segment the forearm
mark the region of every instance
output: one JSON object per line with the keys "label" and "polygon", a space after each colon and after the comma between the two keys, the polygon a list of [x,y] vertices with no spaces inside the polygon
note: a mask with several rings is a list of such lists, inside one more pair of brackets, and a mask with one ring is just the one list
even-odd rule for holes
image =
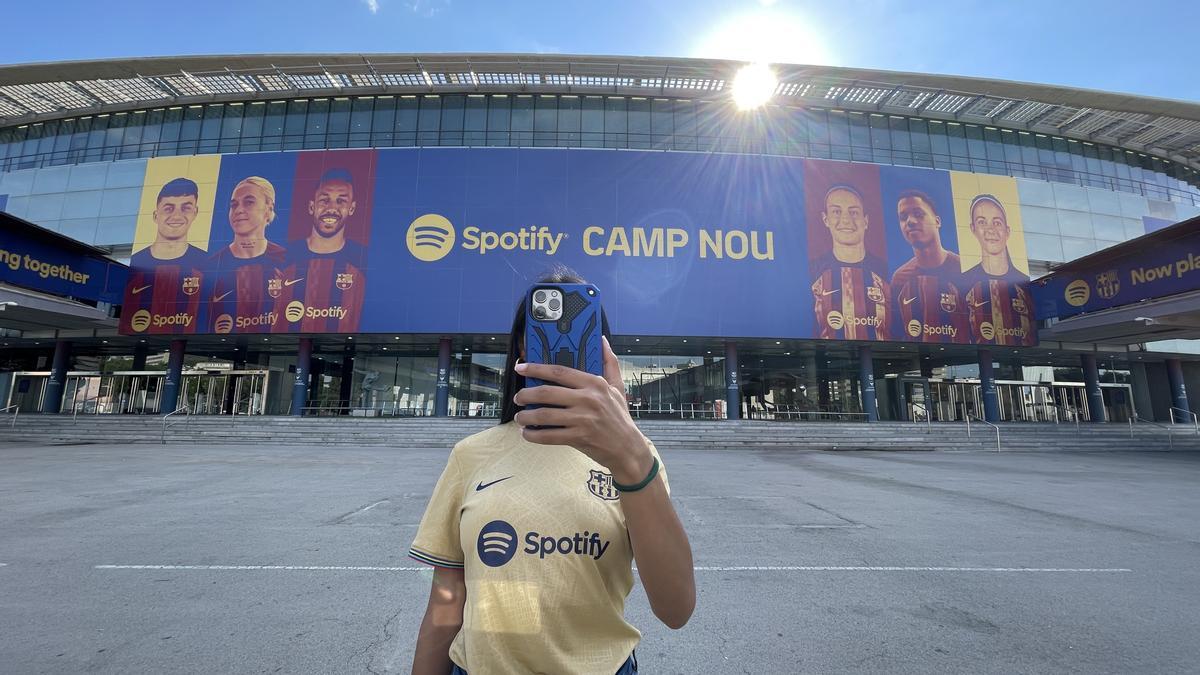
{"label": "forearm", "polygon": [[412,675],[448,675],[452,667],[449,655],[450,646],[459,631],[460,625],[438,625],[432,616],[433,612],[427,611],[420,627],[415,648]]}
{"label": "forearm", "polygon": [[639,574],[654,614],[668,626],[676,630],[686,624],[695,607],[695,586],[692,554],[689,541],[661,477],[657,477],[641,491],[621,493],[621,502]]}

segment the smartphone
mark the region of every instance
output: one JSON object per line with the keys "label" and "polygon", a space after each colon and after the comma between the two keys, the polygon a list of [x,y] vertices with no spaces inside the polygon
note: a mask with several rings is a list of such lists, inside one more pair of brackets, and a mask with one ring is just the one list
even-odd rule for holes
{"label": "smartphone", "polygon": [[[592,284],[562,284],[546,283],[535,285],[529,290],[526,301],[525,360],[531,363],[562,365],[597,375],[603,375],[603,360],[600,293]],[[527,377],[525,385],[530,387],[553,383]]]}

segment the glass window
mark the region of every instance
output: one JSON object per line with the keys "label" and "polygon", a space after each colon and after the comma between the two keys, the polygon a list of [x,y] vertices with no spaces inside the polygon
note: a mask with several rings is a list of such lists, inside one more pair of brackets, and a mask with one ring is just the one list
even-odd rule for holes
{"label": "glass window", "polygon": [[489,97],[488,108],[487,144],[491,146],[506,146],[511,144],[509,133],[510,129],[511,105],[511,99],[507,96],[500,95]]}
{"label": "glass window", "polygon": [[628,147],[645,149],[651,147],[651,134],[650,101],[644,98],[629,98],[628,103]]}
{"label": "glass window", "polygon": [[264,118],[262,135],[263,137],[261,150],[279,150],[282,146],[285,130],[285,120],[287,116],[287,103],[283,101],[272,101],[267,104]]}
{"label": "glass window", "polygon": [[286,116],[283,143],[283,150],[301,149],[304,144],[304,138],[306,126],[306,120],[309,104],[308,100],[294,100],[289,102]]}
{"label": "glass window", "polygon": [[222,122],[224,117],[224,104],[211,104],[204,107],[204,115],[201,126],[198,149],[199,154],[208,154],[218,152]]}
{"label": "glass window", "polygon": [[[61,120],[56,136],[54,138],[54,142],[50,164],[55,165],[65,164],[69,162],[69,157],[70,143],[73,136],[76,120],[74,119]],[[5,148],[0,142],[0,160],[3,160]],[[161,110],[156,110],[159,116],[161,119]],[[153,128],[157,131],[157,125]]]}
{"label": "glass window", "polygon": [[892,139],[887,116],[872,114],[867,119],[870,129],[870,143],[873,157],[873,161],[886,164],[892,163]]}
{"label": "glass window", "polygon": [[512,106],[510,123],[511,135],[511,144],[515,146],[528,147],[533,145],[534,101],[533,96],[517,96],[512,99]]}
{"label": "glass window", "polygon": [[351,109],[351,102],[349,98],[336,98],[329,102],[329,110],[326,134],[326,139],[321,147],[336,148],[343,148],[348,146]]}
{"label": "glass window", "polygon": [[318,149],[327,147],[327,136],[329,128],[329,116],[331,105],[330,99],[313,99],[309,104],[306,118],[303,148],[308,149]]}
{"label": "glass window", "polygon": [[930,120],[928,123],[928,129],[931,153],[933,160],[933,164],[935,168],[946,169],[952,168],[952,164],[949,143],[946,134],[946,125],[940,121]]}
{"label": "glass window", "polygon": [[392,96],[384,96],[375,98],[374,109],[371,124],[371,140],[370,145],[374,147],[387,147],[393,145],[393,131],[396,113],[396,98]]}
{"label": "glass window", "polygon": [[232,153],[238,151],[243,133],[245,105],[240,103],[231,103],[226,108],[222,125],[219,151],[223,153]]}
{"label": "glass window", "polygon": [[92,117],[79,118],[76,125],[76,129],[71,140],[70,155],[72,162],[83,162],[86,151],[89,134],[93,121]]}
{"label": "glass window", "polygon": [[652,145],[655,149],[666,150],[672,148],[672,140],[674,133],[674,113],[676,106],[676,101],[665,99],[652,99],[651,104],[651,119]]}
{"label": "glass window", "polygon": [[604,98],[596,96],[589,96],[582,99],[581,124],[581,147],[604,147]]}
{"label": "glass window", "polygon": [[465,95],[447,95],[442,98],[442,105],[439,135],[439,145],[460,146],[464,143],[462,134],[464,119]]}
{"label": "glass window", "polygon": [[971,171],[970,157],[967,147],[965,131],[963,125],[953,122],[948,122],[944,125],[947,138],[951,167],[956,170]]}
{"label": "glass window", "polygon": [[359,148],[371,146],[372,119],[375,97],[359,97],[352,100],[352,109],[349,134],[349,147]]}
{"label": "glass window", "polygon": [[892,143],[892,162],[901,165],[913,165],[912,144],[907,118],[892,116],[887,120]]}
{"label": "glass window", "polygon": [[441,98],[437,96],[422,96],[419,100],[420,104],[417,133],[417,145],[424,146],[437,145],[441,115]]}
{"label": "glass window", "polygon": [[561,96],[558,103],[558,144],[567,147],[580,147],[581,116],[582,100],[576,96]]}
{"label": "glass window", "polygon": [[394,141],[396,146],[411,146],[416,144],[416,138],[419,113],[419,99],[414,96],[405,96],[397,99],[397,104]]}
{"label": "glass window", "polygon": [[697,132],[696,123],[695,103],[690,100],[677,100],[675,104],[673,141],[675,149],[684,150],[693,150],[697,148],[695,136]]}
{"label": "glass window", "polygon": [[[106,161],[116,159],[123,144],[124,132],[128,122],[129,115],[124,112],[110,116],[104,143],[104,150],[101,159]],[[34,125],[31,129],[31,133],[27,143],[32,139],[35,128],[39,133],[42,129],[42,125]]]}
{"label": "glass window", "polygon": [[534,125],[534,145],[544,147],[552,147],[557,145],[557,123],[558,111],[557,98],[553,96],[538,96],[535,100]]}
{"label": "glass window", "polygon": [[622,148],[627,147],[627,100],[622,97],[607,97],[605,101],[605,120],[604,124],[605,136],[605,147],[612,148]]}
{"label": "glass window", "polygon": [[240,151],[245,152],[253,152],[261,150],[262,144],[263,129],[267,106],[266,102],[252,102],[245,106],[244,117],[242,123]]}
{"label": "glass window", "polygon": [[850,128],[846,113],[842,111],[828,111],[828,124],[831,156],[833,159],[850,160]]}
{"label": "glass window", "polygon": [[486,145],[487,111],[487,97],[482,95],[470,95],[465,98],[464,119],[464,146],[481,146]]}
{"label": "glass window", "polygon": [[817,109],[804,112],[803,114],[807,122],[810,152],[812,157],[827,159],[831,157],[828,116],[826,111]]}
{"label": "glass window", "polygon": [[[164,115],[164,109],[159,108],[151,110],[148,114],[145,125],[142,132],[141,148],[139,150],[139,157],[150,157],[159,155],[158,144],[162,128],[162,123]],[[69,143],[69,134],[67,134],[66,142]]]}

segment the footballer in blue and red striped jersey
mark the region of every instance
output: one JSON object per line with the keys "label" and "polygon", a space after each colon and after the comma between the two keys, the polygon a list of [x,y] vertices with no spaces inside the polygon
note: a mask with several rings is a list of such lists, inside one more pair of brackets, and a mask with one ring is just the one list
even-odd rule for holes
{"label": "footballer in blue and red striped jersey", "polygon": [[849,185],[834,185],[825,195],[822,219],[832,238],[832,251],[810,262],[817,338],[826,339],[884,340],[888,338],[890,327],[887,304],[889,295],[885,261],[868,253],[865,241],[869,221],[860,191]]}
{"label": "footballer in blue and red striped jersey", "polygon": [[263,177],[251,176],[240,181],[233,191],[229,206],[228,217],[234,235],[233,242],[212,255],[209,262],[213,277],[207,314],[207,325],[212,333],[254,333],[269,332],[281,320],[286,299],[282,292],[286,265],[286,252],[284,248],[266,238],[266,227],[276,218],[274,186]]}
{"label": "footballer in blue and red striped jersey", "polygon": [[160,189],[152,216],[156,229],[154,242],[132,255],[129,281],[126,285],[119,328],[122,333],[176,334],[192,334],[198,331],[201,318],[201,288],[207,253],[188,242],[188,232],[198,212],[198,188],[195,182],[186,178],[177,178],[168,182]]}
{"label": "footballer in blue and red striped jersey", "polygon": [[346,228],[357,208],[352,174],[344,169],[332,168],[322,175],[308,204],[308,212],[312,220],[311,231],[303,242],[295,242],[290,246],[284,290],[288,297],[283,320],[275,325],[276,332],[330,333],[348,333],[358,331],[366,285],[365,267],[366,248],[346,236]]}
{"label": "footballer in blue and red striped jersey", "polygon": [[893,315],[895,319],[893,334],[897,339],[907,337],[916,341],[941,343],[968,342],[968,317],[962,294],[963,282],[959,255],[944,248],[941,238],[942,221],[933,198],[919,190],[900,191],[896,206],[899,226],[904,239],[912,247],[913,257],[897,268],[891,279]]}
{"label": "footballer in blue and red striped jersey", "polygon": [[1037,339],[1031,299],[1027,287],[1028,277],[1013,265],[1007,248],[1010,232],[1005,209],[996,196],[985,194],[974,197],[970,207],[971,231],[979,242],[982,262],[963,273],[968,287],[966,298],[973,341],[980,344],[1013,345],[1035,345]]}

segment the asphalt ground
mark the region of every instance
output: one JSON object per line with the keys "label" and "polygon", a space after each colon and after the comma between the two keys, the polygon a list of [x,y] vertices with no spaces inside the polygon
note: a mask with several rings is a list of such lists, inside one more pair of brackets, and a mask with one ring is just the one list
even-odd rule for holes
{"label": "asphalt ground", "polygon": [[[1200,665],[1200,453],[848,453],[730,450],[665,453],[675,501],[693,543],[700,600],[688,626],[675,632],[654,621],[639,585],[632,592],[626,613],[644,634],[638,653],[643,673],[1061,673],[1196,672]],[[7,673],[407,673],[431,575],[404,556],[447,451],[427,449],[0,445],[0,671]]]}

